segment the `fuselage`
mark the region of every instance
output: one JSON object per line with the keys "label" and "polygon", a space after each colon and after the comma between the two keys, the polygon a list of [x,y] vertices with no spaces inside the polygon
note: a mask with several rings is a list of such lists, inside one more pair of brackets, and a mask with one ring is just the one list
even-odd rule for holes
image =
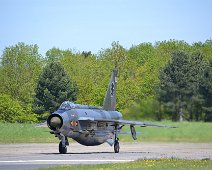
{"label": "fuselage", "polygon": [[[94,121],[97,120],[109,120],[113,119],[114,120],[118,120],[122,119],[122,115],[120,112],[114,111],[107,111],[100,109],[85,109],[73,108],[69,110],[61,109],[60,109],[50,115],[47,121],[49,127],[56,132],[61,133],[65,136],[73,139],[79,143],[83,145],[90,146],[99,145],[105,142],[109,139],[113,139],[114,137],[114,129],[115,127],[110,125],[108,122],[104,121]],[[55,119],[59,119],[55,121],[59,124],[56,128],[51,125],[52,124],[55,126],[53,121],[51,121]]]}

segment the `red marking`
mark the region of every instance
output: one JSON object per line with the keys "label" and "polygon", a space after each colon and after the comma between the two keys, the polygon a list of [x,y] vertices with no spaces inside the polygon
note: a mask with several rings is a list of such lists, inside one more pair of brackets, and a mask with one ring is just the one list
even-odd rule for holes
{"label": "red marking", "polygon": [[74,126],[78,126],[78,123],[75,121],[71,121],[71,125]]}

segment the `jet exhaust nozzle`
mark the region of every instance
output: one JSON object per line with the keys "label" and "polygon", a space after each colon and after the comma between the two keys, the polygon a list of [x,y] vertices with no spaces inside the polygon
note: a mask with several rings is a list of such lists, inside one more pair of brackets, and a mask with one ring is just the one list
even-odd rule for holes
{"label": "jet exhaust nozzle", "polygon": [[60,115],[54,114],[52,115],[50,115],[47,120],[47,124],[50,129],[52,130],[56,130],[61,128],[63,124],[63,121]]}

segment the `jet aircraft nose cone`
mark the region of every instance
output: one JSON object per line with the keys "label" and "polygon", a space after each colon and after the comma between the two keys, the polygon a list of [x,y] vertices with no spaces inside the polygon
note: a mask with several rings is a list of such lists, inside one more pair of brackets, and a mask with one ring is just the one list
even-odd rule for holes
{"label": "jet aircraft nose cone", "polygon": [[56,117],[52,117],[50,121],[50,126],[54,127],[55,128],[60,128],[61,124],[62,123],[60,118],[55,116]]}

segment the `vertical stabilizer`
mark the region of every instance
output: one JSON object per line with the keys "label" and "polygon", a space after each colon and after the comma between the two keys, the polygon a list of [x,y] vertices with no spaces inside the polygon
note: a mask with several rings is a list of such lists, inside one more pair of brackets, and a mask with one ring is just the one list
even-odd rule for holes
{"label": "vertical stabilizer", "polygon": [[103,104],[103,108],[104,110],[108,110],[115,111],[116,109],[116,91],[117,79],[118,69],[114,69],[111,76],[110,82],[108,86],[107,92],[105,96]]}

